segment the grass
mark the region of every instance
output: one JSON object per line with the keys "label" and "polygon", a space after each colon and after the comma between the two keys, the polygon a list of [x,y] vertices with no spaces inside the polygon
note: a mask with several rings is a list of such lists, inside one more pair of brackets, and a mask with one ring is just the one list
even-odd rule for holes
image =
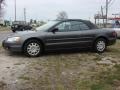
{"label": "grass", "polygon": [[109,48],[108,51],[103,54],[99,55],[99,54],[89,52],[77,53],[64,54],[50,55],[37,58],[29,63],[26,69],[28,71],[18,79],[22,80],[21,84],[22,83],[27,80],[29,82],[25,83],[28,85],[25,87],[30,87],[30,86],[34,87],[35,90],[116,90],[117,87],[120,86],[120,65],[118,64],[117,64],[111,68],[110,67],[109,65],[105,66],[106,65],[98,65],[97,62],[101,60],[105,57],[111,57],[119,60],[120,62],[120,54],[119,56],[120,51],[119,47],[120,43],[120,41],[118,41],[117,44]]}
{"label": "grass", "polygon": [[100,61],[102,59],[102,55],[96,54],[94,60],[96,61]]}
{"label": "grass", "polygon": [[2,47],[2,44],[0,44],[0,47]]}
{"label": "grass", "polygon": [[[115,87],[117,87],[117,84],[120,85],[120,74],[119,70],[120,72],[120,65],[115,65],[114,70],[112,71],[101,72],[97,77],[97,79],[100,81],[95,84],[91,85],[91,90],[115,90]],[[117,83],[115,82],[119,82],[119,83]]]}
{"label": "grass", "polygon": [[5,90],[5,88],[7,85],[5,82],[1,81],[0,82],[0,90]]}
{"label": "grass", "polygon": [[13,65],[21,65],[25,63],[18,62],[20,63],[16,63]]}
{"label": "grass", "polygon": [[22,76],[20,77],[19,78],[19,79],[24,80],[30,80],[30,78],[26,76]]}
{"label": "grass", "polygon": [[10,27],[0,27],[0,31],[10,31]]}

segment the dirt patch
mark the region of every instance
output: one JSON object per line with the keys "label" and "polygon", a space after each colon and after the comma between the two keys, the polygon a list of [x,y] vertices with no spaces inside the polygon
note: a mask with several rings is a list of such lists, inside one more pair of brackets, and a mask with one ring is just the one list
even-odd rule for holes
{"label": "dirt patch", "polygon": [[[108,51],[103,54],[98,54],[90,52],[81,52],[69,53],[49,54],[36,58],[28,58],[21,54],[16,54],[10,53],[1,49],[0,50],[0,90],[112,90],[119,89],[119,85],[115,82],[119,82],[120,80],[118,77],[120,73],[118,73],[120,66],[119,68],[120,57],[119,52],[120,54],[120,48],[119,46],[120,42],[118,41],[116,45],[109,48]],[[102,83],[99,82],[104,82]]]}
{"label": "dirt patch", "polygon": [[25,61],[25,58],[21,56],[22,57],[17,56],[13,56],[8,52],[7,52],[2,49],[0,49],[0,81],[3,81],[5,84],[6,85],[5,90],[17,90],[16,87],[16,83],[18,82],[17,77],[19,77],[20,74],[21,76],[24,72],[24,68],[26,67],[27,63],[29,60],[26,59]]}

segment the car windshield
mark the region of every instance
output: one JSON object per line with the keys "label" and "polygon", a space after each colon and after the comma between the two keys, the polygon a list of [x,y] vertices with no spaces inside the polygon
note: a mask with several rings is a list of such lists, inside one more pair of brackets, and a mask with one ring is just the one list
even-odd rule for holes
{"label": "car windshield", "polygon": [[57,21],[49,21],[49,22],[35,29],[39,31],[43,31],[47,30],[59,22]]}

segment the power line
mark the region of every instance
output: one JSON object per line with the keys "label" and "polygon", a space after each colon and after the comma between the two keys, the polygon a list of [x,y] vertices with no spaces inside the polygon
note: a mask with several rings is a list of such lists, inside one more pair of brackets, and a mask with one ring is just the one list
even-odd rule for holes
{"label": "power line", "polygon": [[108,3],[109,4],[110,4],[112,0],[109,0]]}
{"label": "power line", "polygon": [[[108,2],[108,7],[109,5],[108,9],[110,6],[112,6],[115,1],[116,0],[109,0]],[[106,9],[106,5],[102,8],[105,9]],[[111,4],[111,3],[112,3],[113,4]]]}
{"label": "power line", "polygon": [[109,6],[109,9],[115,2],[115,0],[113,0]]}

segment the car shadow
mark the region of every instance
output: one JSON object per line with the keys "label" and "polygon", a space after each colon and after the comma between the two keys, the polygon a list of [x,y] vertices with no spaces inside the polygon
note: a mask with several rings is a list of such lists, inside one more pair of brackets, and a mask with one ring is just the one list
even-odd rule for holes
{"label": "car shadow", "polygon": [[77,49],[73,49],[71,50],[58,50],[45,52],[43,55],[48,56],[56,55],[63,54],[69,55],[70,54],[74,54],[87,53],[91,53],[89,52],[94,53],[92,50],[88,49],[79,49],[75,50]]}
{"label": "car shadow", "polygon": [[27,57],[23,54],[25,53],[16,52],[12,52],[6,51],[6,55],[8,56],[15,57],[19,57],[17,58],[21,57],[25,57],[23,58]]}
{"label": "car shadow", "polygon": [[[54,56],[61,55],[65,55],[78,54],[91,53],[95,53],[93,50],[89,49],[73,49],[69,50],[62,50],[48,51],[43,53],[40,57],[49,56]],[[18,53],[14,52],[7,52],[9,56],[16,57],[23,57],[25,58],[28,57],[23,54],[25,53],[20,53],[16,52]],[[97,54],[101,54],[103,53],[99,53]],[[29,58],[31,58],[30,56]]]}

